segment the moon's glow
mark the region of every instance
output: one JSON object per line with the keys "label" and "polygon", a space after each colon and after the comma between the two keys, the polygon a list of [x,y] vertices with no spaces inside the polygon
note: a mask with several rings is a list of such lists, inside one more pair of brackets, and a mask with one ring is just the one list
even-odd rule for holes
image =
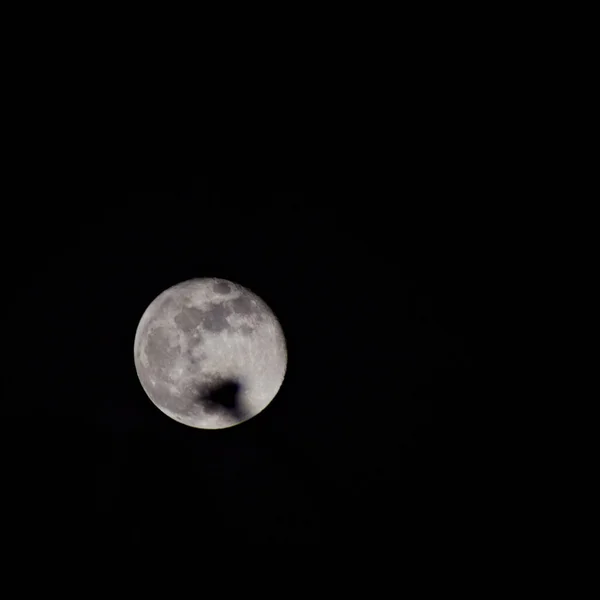
{"label": "moon's glow", "polygon": [[[208,429],[224,428],[243,422],[263,410],[276,395],[283,381],[287,364],[287,353],[283,332],[274,314],[261,299],[244,287],[223,279],[208,278],[190,280],[172,287],[158,296],[146,309],[137,328],[134,344],[134,360],[140,382],[153,403],[168,416],[189,426]],[[227,407],[227,401],[218,400],[223,390],[236,394],[237,402],[234,410]]]}

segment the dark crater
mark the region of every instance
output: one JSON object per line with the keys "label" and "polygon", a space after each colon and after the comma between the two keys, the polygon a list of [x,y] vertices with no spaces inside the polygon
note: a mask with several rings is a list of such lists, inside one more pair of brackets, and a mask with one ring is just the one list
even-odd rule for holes
{"label": "dark crater", "polygon": [[230,327],[227,321],[227,317],[231,312],[229,308],[222,304],[215,304],[206,311],[202,317],[202,324],[205,329],[212,332],[218,332]]}
{"label": "dark crater", "polygon": [[242,315],[249,315],[255,313],[257,309],[253,301],[249,297],[245,296],[241,296],[230,301],[232,310],[236,313]]}
{"label": "dark crater", "polygon": [[158,365],[171,358],[177,353],[177,349],[170,346],[168,336],[163,328],[156,328],[149,334],[146,346],[146,354],[149,360],[154,364]]}
{"label": "dark crater", "polygon": [[213,291],[218,294],[229,294],[231,291],[231,286],[228,284],[224,282],[218,282],[213,285]]}
{"label": "dark crater", "polygon": [[204,312],[198,308],[190,307],[186,307],[178,314],[174,318],[175,323],[182,331],[187,332],[191,331],[200,324],[204,316]]}

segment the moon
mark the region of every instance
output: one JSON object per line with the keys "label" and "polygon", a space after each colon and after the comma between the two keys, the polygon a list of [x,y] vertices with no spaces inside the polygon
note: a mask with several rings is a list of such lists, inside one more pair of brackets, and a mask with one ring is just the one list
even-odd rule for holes
{"label": "moon", "polygon": [[185,425],[203,429],[220,429],[237,425],[257,415],[273,400],[282,385],[287,367],[287,349],[282,329],[275,315],[262,299],[246,288],[229,280],[214,278],[200,278],[185,281],[167,289],[152,301],[142,316],[137,328],[134,343],[134,362],[141,385],[150,399],[164,414]]}

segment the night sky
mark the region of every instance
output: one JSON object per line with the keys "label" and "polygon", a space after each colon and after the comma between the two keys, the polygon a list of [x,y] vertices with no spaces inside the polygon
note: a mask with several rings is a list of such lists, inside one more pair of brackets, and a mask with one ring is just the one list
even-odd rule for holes
{"label": "night sky", "polygon": [[[31,218],[25,206],[13,224],[21,247],[5,243],[6,275],[12,282],[5,328],[9,340],[8,399],[12,412],[4,424],[21,509],[35,517],[37,535],[78,534],[95,544],[164,542],[199,539],[213,543],[404,543],[429,537],[447,525],[465,504],[461,467],[464,403],[474,397],[474,365],[481,323],[476,308],[480,270],[466,218],[452,203],[436,202],[416,179],[384,186],[305,182],[275,186],[192,180],[155,191],[133,186],[105,192],[79,190],[76,208],[47,203]],[[139,319],[150,302],[166,288],[189,278],[222,277],[246,286],[265,300],[279,319],[286,336],[289,358],[286,377],[277,397],[261,414],[236,428],[214,431],[195,430],[170,420],[150,402],[139,383],[133,362],[133,341]]]}

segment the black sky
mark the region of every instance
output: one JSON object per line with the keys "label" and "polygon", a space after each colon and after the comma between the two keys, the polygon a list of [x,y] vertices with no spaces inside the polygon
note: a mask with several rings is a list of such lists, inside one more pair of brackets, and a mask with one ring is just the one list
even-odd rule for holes
{"label": "black sky", "polygon": [[[176,183],[160,192],[121,187],[103,200],[97,191],[81,191],[76,209],[48,203],[31,218],[25,208],[13,222],[22,248],[6,245],[7,277],[13,282],[5,328],[14,365],[8,375],[11,418],[4,426],[23,499],[19,502],[46,523],[61,522],[61,529],[82,531],[90,541],[143,543],[151,539],[193,538],[199,531],[205,540],[230,543],[369,542],[425,537],[448,518],[449,506],[459,506],[462,488],[451,485],[460,454],[461,416],[465,399],[474,395],[473,361],[477,352],[478,280],[481,271],[465,216],[457,207],[431,200],[415,174],[414,180],[375,185],[293,184],[276,187],[196,181]],[[187,278],[213,276],[234,280],[261,296],[278,316],[286,334],[289,356],[287,376],[277,397],[265,411],[242,426],[216,432],[191,429],[170,420],[153,406],[139,384],[133,362],[133,340],[138,320],[149,303],[166,288]]]}

